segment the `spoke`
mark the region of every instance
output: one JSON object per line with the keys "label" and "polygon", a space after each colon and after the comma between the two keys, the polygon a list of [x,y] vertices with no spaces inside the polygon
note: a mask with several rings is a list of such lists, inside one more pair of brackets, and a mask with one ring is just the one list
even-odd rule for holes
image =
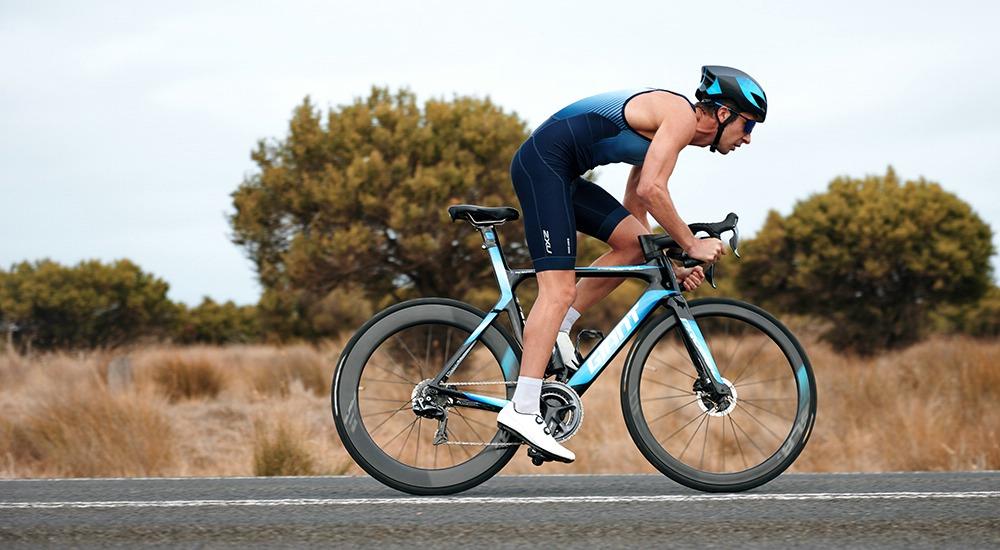
{"label": "spoke", "polygon": [[661,415],[646,424],[651,425],[657,421],[669,415],[674,413],[687,406],[697,402],[701,398],[696,398],[688,402]]}
{"label": "spoke", "polygon": [[695,421],[705,417],[707,413],[703,411],[701,415],[695,417],[679,428],[664,440],[665,441],[669,440]]}
{"label": "spoke", "polygon": [[452,332],[450,329],[446,334],[446,344],[444,358],[447,362],[450,357],[450,341]]}
{"label": "spoke", "polygon": [[410,429],[400,448],[400,456],[401,456],[414,430],[414,428],[419,426],[420,417],[415,417],[414,421],[411,425]]}
{"label": "spoke", "polygon": [[[785,376],[779,376],[777,377],[763,380],[752,382],[743,383],[740,387],[742,388],[747,386],[761,384],[776,381],[782,380],[788,378]],[[734,385],[735,387],[735,382]]]}
{"label": "spoke", "polygon": [[407,353],[413,360],[418,367],[419,372],[421,375],[421,380],[425,379],[424,378],[422,372],[422,366],[420,360],[417,358],[406,344],[405,341],[397,336],[394,340],[399,342]]}
{"label": "spoke", "polygon": [[[417,428],[417,437],[416,442],[417,442],[415,454],[414,465],[415,467],[419,467],[419,454],[420,438],[422,426],[423,423],[420,421],[418,421]],[[422,420],[419,416],[417,420]]]}
{"label": "spoke", "polygon": [[722,442],[721,449],[722,469],[721,467],[722,472],[726,472],[725,461],[727,452],[726,445],[726,417],[722,417]]}
{"label": "spoke", "polygon": [[707,416],[705,436],[704,435],[703,446],[699,463],[699,469],[703,468],[705,454],[705,450],[707,446],[707,441],[710,429],[711,419],[711,415]]}
{"label": "spoke", "polygon": [[666,396],[658,397],[646,399],[645,401],[654,401],[668,399],[684,398],[685,397],[690,398],[692,394],[688,393],[689,394],[685,394]]}
{"label": "spoke", "polygon": [[[756,443],[752,437],[736,422],[732,415],[728,415],[732,421],[734,426],[739,429],[750,442],[758,451],[762,457],[766,459],[767,455]],[[745,456],[744,458],[745,463],[746,465]]]}
{"label": "spoke", "polygon": [[[405,426],[395,435],[386,442],[383,447],[384,450],[388,451],[389,447],[393,441],[401,435],[405,431],[409,428],[411,431],[414,424],[419,417],[415,417],[413,422]],[[396,457],[398,461],[398,453]],[[402,446],[400,452],[400,454],[402,450]]]}
{"label": "spoke", "polygon": [[[472,418],[464,417],[466,416],[459,414],[468,421],[475,423],[488,428],[496,428],[495,424],[491,425],[477,420]],[[458,411],[458,407],[452,407],[452,410],[457,413]]]}
{"label": "spoke", "polygon": [[[387,418],[382,421],[379,425],[369,432],[369,436],[374,436],[375,432],[382,426],[397,414],[410,404],[406,404],[394,411],[384,411],[377,413],[373,413],[367,416],[374,416],[380,414],[391,414]],[[361,418],[367,418],[364,414]]]}
{"label": "spoke", "polygon": [[755,402],[766,401],[794,401],[798,399],[791,397],[777,398],[755,398],[751,400],[746,398],[740,397],[740,401],[751,401]]}
{"label": "spoke", "polygon": [[706,412],[701,415],[701,420],[693,433],[687,442],[681,453],[678,457],[678,460],[682,460],[683,457],[690,445],[693,440],[700,430],[703,424],[705,424],[706,419],[711,417]]}
{"label": "spoke", "polygon": [[656,361],[665,366],[693,380],[697,378],[688,373],[657,357],[651,357]]}
{"label": "spoke", "polygon": [[[737,343],[733,350],[729,355],[727,361],[727,365],[732,364],[741,345],[743,340],[742,336],[741,338],[737,340]],[[727,330],[727,337],[731,337],[729,330],[732,324],[728,323],[726,324]]]}
{"label": "spoke", "polygon": [[727,417],[730,422],[735,441],[743,461],[744,469],[746,469],[749,467],[744,452],[740,443],[736,429],[735,423],[730,413]]}
{"label": "spoke", "polygon": [[368,379],[368,382],[376,382],[392,384],[406,385],[411,387],[416,385],[415,383],[407,381],[408,382],[400,382],[388,380],[380,379]]}
{"label": "spoke", "polygon": [[402,380],[407,383],[415,386],[418,382],[413,381],[406,378],[401,375],[387,369],[373,362],[369,362],[369,366],[370,365]]}
{"label": "spoke", "polygon": [[[475,372],[469,374],[468,379],[470,381],[475,381],[479,374],[484,368],[492,364],[488,361],[482,363],[477,367]],[[466,358],[467,359],[471,358],[472,354],[471,352]],[[476,344],[474,342],[473,346],[474,348]],[[492,355],[489,356],[492,358]],[[475,342],[479,342],[478,340]]]}
{"label": "spoke", "polygon": [[451,445],[447,443],[444,443],[445,447],[446,446],[452,462],[452,466],[458,465],[458,461],[456,461],[453,449],[454,445]]}
{"label": "spoke", "polygon": [[[430,359],[431,343],[432,339],[431,337],[432,333],[431,328],[434,326],[428,323],[427,328],[427,340],[425,356],[424,364],[430,365]],[[421,380],[425,379],[422,369],[420,370]]]}
{"label": "spoke", "polygon": [[774,432],[774,431],[761,421],[746,408],[737,403],[738,407],[760,425],[780,442],[783,441],[783,438]]}
{"label": "spoke", "polygon": [[781,415],[771,410],[756,404],[752,400],[742,399],[740,401],[763,411],[767,412],[776,417],[783,420],[789,420]]}
{"label": "spoke", "polygon": [[686,393],[691,396],[691,391],[681,388],[667,384],[654,380],[650,378],[650,379],[646,381],[675,390]]}
{"label": "spoke", "polygon": [[432,468],[436,470],[437,468],[437,461],[438,451],[441,445],[439,444],[435,444],[434,446],[433,444],[434,450],[433,464]]}
{"label": "spoke", "polygon": [[398,404],[402,401],[410,402],[409,398],[405,400],[395,399],[382,398],[366,397],[362,397],[363,402],[373,401],[394,403]]}
{"label": "spoke", "polygon": [[367,418],[372,416],[376,416],[382,414],[386,414],[399,412],[411,404],[407,403],[395,409],[388,409],[381,411],[374,412],[362,415],[362,418]]}
{"label": "spoke", "polygon": [[743,375],[747,372],[753,362],[757,357],[764,347],[770,340],[768,338],[764,338],[753,355],[751,357],[745,364],[743,369],[731,382],[735,385],[737,381],[741,379]]}
{"label": "spoke", "polygon": [[482,442],[487,442],[472,425],[461,412],[456,409],[453,409],[456,414],[460,417],[473,432],[476,436]]}

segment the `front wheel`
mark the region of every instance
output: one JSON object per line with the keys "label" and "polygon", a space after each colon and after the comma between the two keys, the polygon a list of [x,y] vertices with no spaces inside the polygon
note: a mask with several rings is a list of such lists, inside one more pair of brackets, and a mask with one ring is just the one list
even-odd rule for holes
{"label": "front wheel", "polygon": [[812,429],[816,410],[816,385],[808,357],[791,332],[767,312],[749,304],[733,300],[710,299],[691,302],[690,308],[726,384],[733,390],[733,402],[724,407],[716,406],[696,383],[696,374],[675,315],[671,312],[652,321],[639,336],[628,357],[622,379],[622,406],[627,428],[636,445],[651,464],[673,480],[697,490],[715,492],[744,491],[766,483],[790,466],[804,447]]}

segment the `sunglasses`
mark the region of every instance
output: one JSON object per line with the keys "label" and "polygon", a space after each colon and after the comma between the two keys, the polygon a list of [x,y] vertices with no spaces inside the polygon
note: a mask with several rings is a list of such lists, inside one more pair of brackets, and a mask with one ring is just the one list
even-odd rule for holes
{"label": "sunglasses", "polygon": [[744,133],[748,135],[752,132],[753,129],[756,124],[756,121],[747,117],[736,111],[727,105],[717,102],[716,101],[716,105],[727,108],[731,113],[735,114],[744,120]]}

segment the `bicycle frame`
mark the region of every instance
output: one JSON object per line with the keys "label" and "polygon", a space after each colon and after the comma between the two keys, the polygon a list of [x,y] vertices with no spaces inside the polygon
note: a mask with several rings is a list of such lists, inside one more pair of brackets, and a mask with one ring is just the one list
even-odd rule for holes
{"label": "bicycle frame", "polygon": [[[710,350],[682,295],[670,261],[663,254],[641,265],[598,267],[579,267],[574,270],[578,277],[625,277],[642,279],[649,285],[605,338],[589,353],[580,366],[566,383],[581,396],[604,370],[636,332],[659,306],[665,306],[676,315],[684,329],[681,333],[686,347],[701,381],[709,389],[720,395],[729,395],[729,388],[722,379]],[[498,411],[507,404],[507,400],[456,390],[440,384],[450,377],[469,353],[480,335],[504,312],[508,314],[518,345],[523,342],[524,316],[514,293],[520,284],[537,275],[533,269],[512,269],[508,266],[493,225],[475,226],[484,239],[483,248],[488,251],[500,291],[500,298],[480,324],[449,359],[431,384],[440,392],[453,398],[457,405],[494,411]],[[506,379],[513,379],[514,356],[512,350],[504,358],[501,365]]]}

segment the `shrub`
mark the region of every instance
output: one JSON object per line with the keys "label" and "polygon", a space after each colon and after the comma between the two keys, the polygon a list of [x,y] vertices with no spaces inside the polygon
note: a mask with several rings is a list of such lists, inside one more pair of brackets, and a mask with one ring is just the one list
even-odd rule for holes
{"label": "shrub", "polygon": [[12,340],[24,348],[52,349],[115,346],[134,341],[142,337],[167,335],[177,308],[166,296],[169,284],[147,273],[126,259],[106,265],[98,261],[86,261],[72,267],[66,267],[46,259],[33,263],[25,262],[15,265],[10,272],[0,271],[0,327],[15,329]]}
{"label": "shrub", "polygon": [[798,203],[787,218],[773,211],[757,236],[745,245],[745,258],[738,272],[738,289],[755,301],[767,301],[788,312],[816,315],[832,322],[823,337],[837,347],[863,353],[909,345],[927,331],[931,314],[942,304],[969,304],[979,299],[991,283],[989,259],[993,253],[992,232],[967,203],[935,184],[922,179],[901,183],[891,168],[884,176],[870,176],[860,179],[836,178],[826,191]]}

